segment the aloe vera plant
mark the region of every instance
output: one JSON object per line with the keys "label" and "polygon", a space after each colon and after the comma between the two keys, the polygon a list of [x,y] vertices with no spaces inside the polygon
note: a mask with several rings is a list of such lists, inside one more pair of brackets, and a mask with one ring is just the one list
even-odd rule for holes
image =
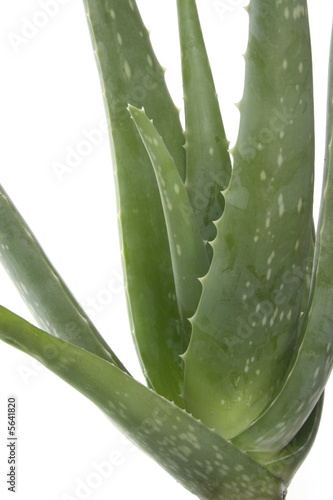
{"label": "aloe vera plant", "polygon": [[31,355],[94,402],[131,439],[183,485],[202,500],[284,499],[290,482],[310,450],[316,436],[323,404],[323,393],[333,362],[332,270],[333,262],[332,218],[333,47],[331,51],[328,93],[326,153],[320,216],[316,231],[313,219],[314,133],[311,49],[306,0],[251,1],[249,7],[249,29],[244,96],[239,106],[241,118],[237,143],[230,153],[201,29],[195,0],[177,0],[181,52],[185,118],[184,132],[135,0],[84,0],[84,4],[100,73],[114,157],[125,281],[133,337],[148,387],[135,380],[96,329],[43,251],[4,189],[0,188],[0,258],[38,322],[40,329],[5,308],[0,306],[0,339]]}

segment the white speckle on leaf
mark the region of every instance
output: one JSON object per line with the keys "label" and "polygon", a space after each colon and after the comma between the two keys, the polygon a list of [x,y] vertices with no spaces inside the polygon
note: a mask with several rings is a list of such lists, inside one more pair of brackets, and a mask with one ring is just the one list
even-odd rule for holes
{"label": "white speckle on leaf", "polygon": [[235,468],[236,471],[240,472],[244,470],[244,467],[243,466],[239,464],[240,465],[236,465]]}
{"label": "white speckle on leaf", "polygon": [[290,309],[287,315],[287,319],[290,320],[292,316],[292,310]]}
{"label": "white speckle on leaf", "polygon": [[297,211],[299,215],[301,212],[303,203],[302,198],[300,198],[297,205]]}
{"label": "white speckle on leaf", "polygon": [[128,0],[130,1],[128,2],[130,7],[133,12],[134,10],[134,5],[132,0]]}
{"label": "white speckle on leaf", "polygon": [[153,67],[153,62],[151,57],[148,53],[147,58],[147,59],[149,66]]}
{"label": "white speckle on leaf", "polygon": [[293,16],[294,20],[296,20],[302,16],[306,15],[305,14],[305,9],[303,5],[298,5],[294,8],[293,12]]}
{"label": "white speckle on leaf", "polygon": [[283,139],[285,134],[283,130],[281,131],[280,132],[279,136],[282,140]]}
{"label": "white speckle on leaf", "polygon": [[278,423],[276,426],[277,429],[284,429],[285,427],[285,423],[281,422],[282,423]]}
{"label": "white speckle on leaf", "polygon": [[112,19],[115,20],[116,16],[116,15],[113,9],[110,9],[110,14]]}
{"label": "white speckle on leaf", "polygon": [[266,280],[269,281],[271,277],[272,270],[273,269],[269,268],[266,275]]}
{"label": "white speckle on leaf", "polygon": [[272,251],[271,255],[270,256],[267,261],[268,266],[269,265],[271,264],[273,259],[275,256],[275,251]]}
{"label": "white speckle on leaf", "polygon": [[289,9],[287,6],[284,11],[284,15],[285,19],[289,19],[290,14]]}
{"label": "white speckle on leaf", "polygon": [[254,242],[258,242],[259,238],[257,235],[254,237]]}
{"label": "white speckle on leaf", "polygon": [[295,244],[295,250],[298,250],[299,246],[299,239],[298,239]]}
{"label": "white speckle on leaf", "polygon": [[283,163],[283,156],[281,151],[280,149],[280,153],[279,153],[277,161],[278,167],[282,167],[281,166]]}
{"label": "white speckle on leaf", "polygon": [[304,402],[297,408],[296,413],[299,413],[303,408],[305,403]]}
{"label": "white speckle on leaf", "polygon": [[283,195],[284,194],[280,193],[278,198],[279,212],[279,216],[282,217],[284,213],[285,208],[284,206],[284,202]]}
{"label": "white speckle on leaf", "polygon": [[171,203],[168,197],[166,197],[166,202],[168,210],[170,210],[171,212],[172,208],[173,208]]}
{"label": "white speckle on leaf", "polygon": [[129,65],[127,61],[125,61],[124,66],[124,70],[126,75],[130,80],[131,76],[131,70]]}
{"label": "white speckle on leaf", "polygon": [[176,247],[177,255],[180,256],[181,256],[181,252],[182,254],[181,249],[181,248],[179,244],[177,244]]}
{"label": "white speckle on leaf", "polygon": [[209,150],[209,155],[212,156],[214,155],[214,149],[212,146]]}
{"label": "white speckle on leaf", "polygon": [[270,321],[270,326],[273,326],[274,323],[278,313],[278,308],[276,307],[274,311],[273,315]]}
{"label": "white speckle on leaf", "polygon": [[180,190],[179,185],[177,184],[174,185],[174,190],[176,194],[179,194]]}
{"label": "white speckle on leaf", "polygon": [[303,65],[302,61],[299,65],[299,68],[298,66],[299,73],[302,73],[303,69]]}
{"label": "white speckle on leaf", "polygon": [[265,171],[263,169],[260,174],[260,178],[262,181],[266,180],[267,176]]}
{"label": "white speckle on leaf", "polygon": [[283,69],[286,70],[288,66],[288,63],[286,59],[284,59],[282,65]]}
{"label": "white speckle on leaf", "polygon": [[120,33],[117,33],[117,40],[120,46],[121,44],[122,46],[122,38]]}
{"label": "white speckle on leaf", "polygon": [[265,223],[266,228],[269,228],[270,226],[270,217],[267,217]]}

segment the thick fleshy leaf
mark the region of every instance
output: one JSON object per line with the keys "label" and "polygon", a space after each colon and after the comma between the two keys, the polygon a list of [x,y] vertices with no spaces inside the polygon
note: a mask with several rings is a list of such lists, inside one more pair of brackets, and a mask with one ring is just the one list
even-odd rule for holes
{"label": "thick fleshy leaf", "polygon": [[224,200],[221,190],[225,190],[230,180],[231,163],[228,151],[228,144],[223,125],[217,96],[201,30],[195,0],[178,0],[177,2],[182,61],[182,66],[186,127],[186,142],[185,146],[186,154],[186,187],[202,236],[204,240],[212,241],[216,235],[216,228],[213,222],[219,219],[222,214],[224,206]]}
{"label": "thick fleshy leaf", "polygon": [[179,396],[182,377],[181,362],[181,320],[178,309],[168,239],[159,192],[152,166],[137,130],[127,109],[128,103],[139,107],[144,106],[149,117],[154,119],[155,125],[172,155],[182,178],[185,178],[185,153],[183,147],[184,139],[179,119],[179,114],[172,101],[165,84],[163,71],[158,62],[151,46],[148,33],[142,21],[135,1],[103,0],[85,0],[88,23],[90,28],[102,84],[107,116],[110,122],[118,197],[122,250],[126,279],[126,288],[133,333],[145,374],[150,384],[162,395],[181,404]]}
{"label": "thick fleshy leaf", "polygon": [[40,245],[4,190],[0,185],[0,261],[4,266],[39,325],[48,332],[89,351],[113,363],[120,368],[125,369],[115,354],[107,344],[73,296],[68,288],[48,259]]}
{"label": "thick fleshy leaf", "polygon": [[284,445],[292,438],[311,412],[323,391],[332,369],[333,357],[333,230],[332,222],[333,210],[333,37],[332,35],[331,49],[328,105],[327,140],[322,198],[317,234],[314,259],[314,268],[309,305],[305,315],[302,332],[297,350],[284,384],[278,395],[262,416],[255,422],[242,434],[235,439],[235,443],[244,449],[273,451]]}
{"label": "thick fleshy leaf", "polygon": [[316,437],[320,422],[323,407],[324,395],[322,395],[317,404],[305,423],[287,446],[277,453],[248,453],[250,456],[263,465],[275,475],[279,477],[283,478],[284,482],[288,485],[303,462],[311,449]]}
{"label": "thick fleshy leaf", "polygon": [[252,0],[249,8],[250,20],[249,44],[246,56],[246,72],[244,96],[240,107],[241,115],[240,129],[234,154],[234,166],[230,184],[225,193],[225,210],[217,225],[217,237],[213,243],[214,256],[209,273],[203,280],[203,291],[198,310],[192,321],[193,329],[189,348],[185,355],[185,392],[186,408],[226,437],[233,437],[251,424],[271,401],[281,387],[295,348],[303,297],[304,278],[307,273],[312,227],[314,149],[312,72],[310,40],[306,1],[301,0],[295,10],[294,1],[269,2],[262,0]]}
{"label": "thick fleshy leaf", "polygon": [[[154,169],[160,192],[168,234],[175,281],[177,298],[184,322],[196,312],[202,288],[198,278],[205,276],[209,268],[209,263],[204,244],[185,188],[174,162],[154,125],[147,117],[144,111],[130,106],[129,110],[149,155]],[[189,338],[185,338],[183,345],[185,350],[188,344]]]}
{"label": "thick fleshy leaf", "polygon": [[155,460],[184,486],[203,500],[282,500],[284,487],[283,482],[220,436],[174,404],[142,385],[113,365],[84,350],[49,335],[33,326],[4,308],[0,306],[0,338],[6,342],[33,356],[95,403],[128,437]]}

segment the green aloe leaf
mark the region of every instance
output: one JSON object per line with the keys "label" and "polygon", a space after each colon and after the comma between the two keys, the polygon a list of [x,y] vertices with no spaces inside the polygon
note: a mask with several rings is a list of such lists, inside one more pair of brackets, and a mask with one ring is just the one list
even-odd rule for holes
{"label": "green aloe leaf", "polygon": [[[204,276],[208,271],[209,263],[204,245],[188,197],[186,190],[174,162],[163,141],[153,124],[147,117],[144,111],[130,106],[129,110],[152,162],[160,192],[168,234],[174,273],[177,297],[184,322],[195,313],[200,297],[202,288],[198,279]],[[183,345],[185,351],[189,338],[185,338]]]}
{"label": "green aloe leaf", "polygon": [[303,462],[311,449],[317,434],[321,418],[324,399],[324,395],[322,395],[314,409],[306,421],[293,439],[280,452],[271,453],[249,452],[248,455],[263,465],[271,472],[279,477],[283,478],[284,482],[288,485]]}
{"label": "green aloe leaf", "polygon": [[181,177],[185,179],[185,153],[183,147],[184,139],[179,119],[179,114],[172,101],[164,81],[164,75],[151,46],[148,33],[143,23],[134,0],[121,2],[117,0],[85,0],[87,15],[103,89],[107,116],[109,121],[115,159],[114,163],[117,185],[123,259],[126,277],[126,289],[134,338],[147,380],[156,391],[168,398],[182,404],[179,397],[182,374],[180,356],[181,352],[182,325],[176,298],[174,278],[167,234],[159,192],[152,166],[137,130],[127,109],[128,103],[138,107],[144,106],[149,117],[155,119],[155,125],[173,157]]}
{"label": "green aloe leaf", "polygon": [[141,384],[110,363],[82,349],[47,334],[0,306],[0,339],[31,355],[91,400],[136,444],[176,478],[181,484],[204,500],[282,500],[284,488],[283,482],[220,436],[174,404]]}
{"label": "green aloe leaf", "polygon": [[249,43],[246,58],[245,90],[240,108],[241,118],[239,134],[234,152],[234,165],[230,184],[225,193],[225,210],[217,225],[217,236],[213,244],[214,255],[210,271],[203,281],[203,291],[198,310],[192,321],[193,329],[189,348],[185,355],[185,396],[186,408],[227,438],[231,438],[249,426],[262,412],[279,390],[295,350],[305,277],[308,268],[312,230],[313,179],[314,155],[313,98],[310,39],[306,2],[302,0],[293,16],[294,1],[268,2],[262,0],[252,0],[249,9],[250,18]]}
{"label": "green aloe leaf", "polygon": [[40,245],[4,190],[0,185],[0,261],[5,267],[11,278],[40,326],[48,332],[87,350],[125,370],[122,364],[115,354],[107,344],[73,296],[68,288],[48,259]]}
{"label": "green aloe leaf", "polygon": [[185,146],[186,154],[186,187],[202,236],[204,240],[212,241],[216,235],[216,226],[212,223],[221,217],[224,206],[224,200],[221,190],[225,190],[230,180],[231,165],[227,141],[219,108],[218,100],[200,26],[195,0],[177,0],[180,39],[182,58],[182,69],[186,126],[186,142]]}
{"label": "green aloe leaf", "polygon": [[328,102],[327,137],[324,177],[322,197],[315,250],[313,276],[309,302],[298,347],[284,384],[278,395],[262,416],[255,422],[242,434],[235,439],[236,445],[247,449],[276,450],[293,436],[312,410],[323,391],[327,380],[332,370],[333,356],[333,326],[332,309],[333,303],[331,278],[333,274],[333,229],[332,225],[333,201],[333,29],[332,32]]}

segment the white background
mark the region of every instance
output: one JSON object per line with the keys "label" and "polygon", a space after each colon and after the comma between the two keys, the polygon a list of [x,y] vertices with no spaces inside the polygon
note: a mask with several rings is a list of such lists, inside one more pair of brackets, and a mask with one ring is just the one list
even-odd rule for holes
{"label": "white background", "polygon": [[[59,177],[54,170],[55,162],[64,163],[68,148],[76,148],[88,132],[101,126],[104,116],[100,86],[81,0],[53,0],[58,7],[53,15],[41,16],[43,0],[18,0],[6,3],[0,20],[1,84],[0,100],[1,154],[0,181],[30,226],[53,263],[84,307],[94,302],[94,322],[133,375],[143,381],[131,340],[124,297],[119,276],[121,269],[119,251],[113,177],[107,136],[90,151],[71,172]],[[186,499],[195,498],[159,467],[122,437],[98,409],[70,387],[22,353],[2,343],[0,350],[0,497],[6,500],[14,496],[6,491],[7,454],[6,445],[6,404],[8,395],[16,395],[18,402],[18,479],[17,500],[70,500],[84,498],[95,500],[144,498],[148,500]],[[234,105],[242,96],[243,70],[247,36],[247,14],[242,8],[243,0],[197,0],[229,140],[235,142],[238,124],[238,111]],[[313,450],[292,484],[288,496],[289,500],[331,500],[331,463],[333,399],[333,381],[328,386],[322,424]],[[182,107],[182,102],[175,0],[137,0],[161,64],[167,69],[166,78],[177,106]],[[332,0],[308,0],[313,43],[317,140],[317,194],[319,189],[324,152],[328,48],[333,9]],[[33,320],[2,268],[0,272],[0,303],[29,320]],[[28,38],[19,38],[30,21],[35,25]],[[95,471],[103,461],[105,477]]]}

